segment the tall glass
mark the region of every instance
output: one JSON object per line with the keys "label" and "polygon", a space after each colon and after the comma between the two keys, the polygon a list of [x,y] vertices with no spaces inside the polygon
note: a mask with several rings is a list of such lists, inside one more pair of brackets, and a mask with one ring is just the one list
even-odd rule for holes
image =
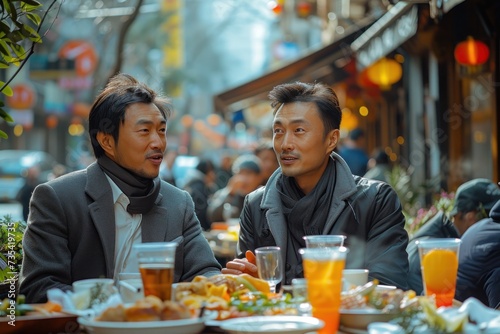
{"label": "tall glass", "polygon": [[280,247],[274,246],[268,247],[260,247],[255,250],[256,262],[258,270],[258,274],[261,279],[267,281],[270,287],[270,291],[274,293],[276,292],[276,285],[280,283],[283,278],[283,264]]}
{"label": "tall glass", "polygon": [[157,242],[153,243],[147,243],[137,244],[133,246],[135,252],[137,253],[139,265],[139,270],[141,274],[145,296],[152,295],[156,296],[164,301],[171,300],[172,285],[174,278],[174,270],[175,254],[177,243],[173,242]]}
{"label": "tall glass", "polygon": [[425,296],[435,296],[436,307],[445,306],[452,306],[453,300],[455,294],[458,265],[458,259],[460,239],[450,238],[439,238],[435,239],[419,240],[416,243],[418,248]]}
{"label": "tall glass", "polygon": [[342,235],[310,235],[308,236],[304,236],[303,238],[305,241],[307,248],[316,248],[321,247],[319,248],[332,247],[342,247],[346,236]]}
{"label": "tall glass", "polygon": [[299,250],[303,260],[304,275],[307,280],[307,288],[309,301],[312,307],[312,315],[317,318],[323,320],[325,324],[324,328],[317,333],[322,334],[333,334],[337,333],[339,325],[340,310],[342,283],[342,272],[345,266],[345,261],[348,249],[344,247],[332,247],[328,248],[307,248]]}

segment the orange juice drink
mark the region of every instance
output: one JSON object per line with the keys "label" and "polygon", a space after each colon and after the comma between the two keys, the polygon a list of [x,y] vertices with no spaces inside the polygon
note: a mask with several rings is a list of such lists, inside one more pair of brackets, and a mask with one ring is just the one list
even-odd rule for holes
{"label": "orange juice drink", "polygon": [[345,265],[345,259],[347,252],[347,248],[343,247],[333,247],[331,248],[308,248],[299,250],[303,259],[304,275],[307,280],[308,299],[312,307],[312,315],[325,323],[324,328],[317,333],[321,334],[333,334],[337,333],[339,324],[339,319],[340,299],[342,287],[342,271]]}
{"label": "orange juice drink", "polygon": [[426,296],[434,296],[437,307],[444,306],[452,306],[453,299],[455,294],[456,282],[458,266],[458,256],[460,240],[451,238],[444,238],[440,239],[435,239],[421,240],[417,241],[419,252],[424,290]]}

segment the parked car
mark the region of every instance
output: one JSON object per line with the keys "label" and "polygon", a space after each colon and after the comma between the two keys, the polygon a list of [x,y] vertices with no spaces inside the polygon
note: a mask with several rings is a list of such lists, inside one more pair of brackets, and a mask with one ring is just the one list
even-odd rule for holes
{"label": "parked car", "polygon": [[44,182],[48,180],[48,176],[57,162],[54,157],[47,153],[42,151],[32,150],[0,150],[0,202],[10,202],[16,200],[16,196],[23,185],[25,172],[29,168],[35,166],[39,166],[39,181]]}

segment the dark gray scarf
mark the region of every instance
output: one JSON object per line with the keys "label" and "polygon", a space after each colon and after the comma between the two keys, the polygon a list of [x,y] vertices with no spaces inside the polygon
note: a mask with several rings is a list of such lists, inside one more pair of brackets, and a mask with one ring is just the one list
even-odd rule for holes
{"label": "dark gray scarf", "polygon": [[309,194],[305,195],[298,186],[294,178],[281,175],[277,182],[277,189],[280,194],[284,212],[288,224],[289,240],[287,247],[294,252],[287,252],[287,262],[290,266],[285,275],[285,281],[287,285],[294,277],[303,277],[302,261],[300,256],[298,250],[306,247],[303,236],[310,235],[321,235],[325,226],[330,206],[333,200],[333,196],[336,183],[336,164],[334,160],[330,159],[326,169],[318,183]]}
{"label": "dark gray scarf", "polygon": [[129,199],[130,203],[127,207],[127,211],[131,214],[143,214],[149,212],[154,205],[160,189],[160,181],[159,177],[152,179],[142,177],[122,167],[105,155],[103,155],[96,160],[105,173],[110,177]]}

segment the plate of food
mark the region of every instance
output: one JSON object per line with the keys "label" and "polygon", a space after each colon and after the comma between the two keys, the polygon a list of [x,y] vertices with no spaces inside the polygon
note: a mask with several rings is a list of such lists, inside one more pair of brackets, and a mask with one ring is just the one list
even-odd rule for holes
{"label": "plate of food", "polygon": [[197,317],[184,305],[174,301],[164,301],[154,296],[148,296],[138,300],[133,304],[119,304],[108,307],[95,317],[79,317],[78,321],[90,334],[133,334],[137,333],[146,334],[162,334],[166,333],[189,334],[196,334],[201,332],[205,327],[204,319]]}
{"label": "plate of food", "polygon": [[267,334],[278,333],[297,334],[301,334],[319,330],[324,327],[324,322],[314,317],[298,316],[253,316],[251,317],[237,318],[221,321],[220,328],[232,334],[252,333]]}
{"label": "plate of food", "polygon": [[[76,314],[68,313],[61,310],[61,306],[51,302],[40,304],[11,303],[10,299],[5,299],[2,303],[0,314],[0,333],[5,334],[37,333],[41,334],[48,333],[63,333],[76,332],[79,327]],[[5,305],[5,311],[3,309]]]}

